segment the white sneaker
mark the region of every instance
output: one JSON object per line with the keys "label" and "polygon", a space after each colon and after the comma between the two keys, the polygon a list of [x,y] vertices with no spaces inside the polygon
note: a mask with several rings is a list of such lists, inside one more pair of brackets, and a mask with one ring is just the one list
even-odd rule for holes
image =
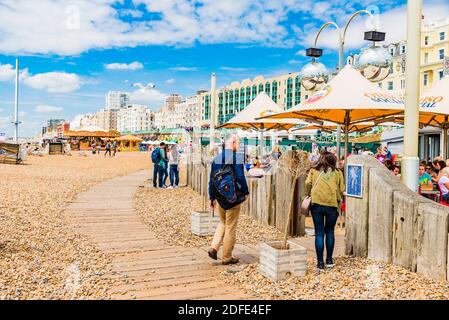
{"label": "white sneaker", "polygon": [[172,188],[174,187],[170,186],[166,189],[174,189]]}

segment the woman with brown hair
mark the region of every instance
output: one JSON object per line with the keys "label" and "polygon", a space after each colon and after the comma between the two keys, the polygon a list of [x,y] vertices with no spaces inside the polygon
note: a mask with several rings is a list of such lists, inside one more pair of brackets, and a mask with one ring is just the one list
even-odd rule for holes
{"label": "woman with brown hair", "polygon": [[310,170],[305,183],[305,187],[306,195],[311,195],[311,208],[312,216],[315,228],[315,245],[317,257],[317,266],[319,270],[323,270],[325,266],[323,257],[324,249],[326,245],[326,266],[330,268],[334,266],[333,256],[332,258],[335,242],[334,231],[342,201],[343,193],[345,189],[345,184],[342,172],[336,168],[336,164],[337,160],[334,154],[327,152],[322,153],[316,166]]}

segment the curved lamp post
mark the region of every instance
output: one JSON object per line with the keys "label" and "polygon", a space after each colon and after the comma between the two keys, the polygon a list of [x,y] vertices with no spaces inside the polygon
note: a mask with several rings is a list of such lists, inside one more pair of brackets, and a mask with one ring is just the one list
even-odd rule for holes
{"label": "curved lamp post", "polygon": [[[350,24],[354,18],[363,13],[367,14],[373,18],[373,15],[368,10],[360,10],[351,15],[343,30],[334,22],[327,22],[320,28],[315,38],[314,47],[310,48],[306,50],[306,55],[313,58],[312,62],[304,67],[303,70],[311,69],[311,66],[316,65],[312,70],[316,70],[314,75],[313,71],[309,72],[303,79],[302,84],[306,89],[310,87],[311,79],[315,79],[315,83],[319,84],[322,83],[323,71],[321,64],[316,62],[315,59],[322,56],[323,50],[318,48],[317,47],[318,40],[320,35],[323,30],[330,26],[332,26],[336,28],[339,34],[339,56],[338,71],[342,70],[343,66],[345,40],[347,31]],[[385,33],[376,31],[365,32],[364,39],[370,41],[377,42],[385,40]],[[337,125],[337,156],[340,160],[341,130],[341,125]],[[348,149],[348,137],[346,132],[345,149]],[[384,76],[386,71],[382,71],[382,76],[386,77],[388,73]],[[370,62],[372,62],[371,58]]]}

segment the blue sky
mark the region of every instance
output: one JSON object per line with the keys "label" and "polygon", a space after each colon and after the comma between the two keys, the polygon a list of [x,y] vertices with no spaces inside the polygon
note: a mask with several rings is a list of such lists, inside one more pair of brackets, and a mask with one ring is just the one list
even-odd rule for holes
{"label": "blue sky", "polygon": [[[357,52],[365,44],[362,33],[376,23],[381,31],[387,32],[387,42],[405,39],[405,0],[398,1],[388,0],[384,1],[364,0],[355,1],[279,0],[225,0],[221,1],[207,0],[127,0],[123,1],[105,0],[90,1],[86,0],[55,1],[51,0],[0,0],[0,131],[12,135],[12,120],[14,105],[14,63],[17,56],[21,58],[20,107],[22,124],[20,130],[21,136],[34,136],[49,117],[60,117],[70,120],[77,114],[92,112],[104,106],[105,94],[108,90],[132,91],[132,102],[148,104],[153,109],[160,107],[166,94],[175,92],[185,96],[194,94],[197,90],[209,88],[210,72],[216,72],[219,86],[259,75],[267,77],[298,71],[308,60],[303,54],[305,48],[309,47],[318,28],[325,22],[332,20],[342,25],[353,11],[368,8],[380,14],[373,22],[362,16],[355,20],[349,31],[345,53]],[[321,37],[319,46],[326,50],[322,61],[330,68],[336,67],[336,32],[328,29]],[[449,0],[424,0],[424,15],[428,22],[448,16]],[[157,84],[155,89],[142,93],[131,87],[134,82]]]}

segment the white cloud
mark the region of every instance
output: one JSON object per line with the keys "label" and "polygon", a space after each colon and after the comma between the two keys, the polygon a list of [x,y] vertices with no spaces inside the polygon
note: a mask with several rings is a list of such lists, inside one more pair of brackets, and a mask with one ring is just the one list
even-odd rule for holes
{"label": "white cloud", "polygon": [[155,89],[140,89],[132,92],[130,97],[131,103],[143,104],[148,105],[152,107],[157,107],[161,105],[165,100],[166,96],[167,95]]}
{"label": "white cloud", "polygon": [[67,73],[61,72],[49,72],[45,73],[37,74],[33,76],[29,76],[24,79],[24,83],[29,86],[35,89],[43,90],[47,91],[51,93],[66,93],[78,90],[81,86],[82,82],[78,75],[74,74]]}
{"label": "white cloud", "polygon": [[288,63],[289,64],[295,65],[293,64],[298,64],[302,63],[302,61],[291,59],[293,60],[289,60]]}
{"label": "white cloud", "polygon": [[107,64],[105,65],[106,69],[113,70],[136,70],[144,68],[143,64],[140,62],[136,61],[128,64],[124,63],[115,63]]}
{"label": "white cloud", "polygon": [[[51,93],[65,93],[74,91],[79,89],[83,83],[78,75],[62,72],[50,72],[33,75],[26,69],[22,69],[20,72],[19,79],[26,85],[35,89],[44,90]],[[0,64],[0,81],[12,81],[15,77],[15,68],[9,64]]]}
{"label": "white cloud", "polygon": [[[406,25],[407,17],[406,6],[402,5],[380,13],[378,30],[386,33],[386,43],[397,42],[406,39]],[[347,31],[345,45],[345,49],[358,49],[370,44],[364,40],[364,32],[372,29],[370,20],[367,16],[362,14],[354,19]],[[449,3],[442,1],[435,0],[424,3],[423,12],[426,22],[435,21],[447,17],[447,12],[449,12]],[[320,24],[305,24],[302,28],[297,26],[293,27],[300,41],[304,47],[309,47],[313,45]],[[337,32],[334,27],[329,27],[321,33],[317,46],[320,48],[338,50],[338,37]],[[341,25],[349,17],[345,14],[340,14]],[[295,55],[302,55],[304,50],[300,50]]]}
{"label": "white cloud", "polygon": [[143,12],[138,10],[126,9],[125,10],[121,10],[120,13],[121,16],[130,16],[134,18],[141,18],[143,16]]}
{"label": "white cloud", "polygon": [[183,72],[184,71],[196,71],[199,69],[195,67],[188,67],[180,66],[178,67],[173,67],[169,69],[172,71],[179,71]]}
{"label": "white cloud", "polygon": [[248,68],[236,67],[232,67],[222,66],[224,67],[220,67],[220,70],[226,71],[239,72],[247,71],[250,69]]}
{"label": "white cloud", "polygon": [[9,81],[15,78],[15,69],[12,65],[8,64],[0,64],[0,81]]}
{"label": "white cloud", "polygon": [[[198,44],[229,43],[248,46],[254,45],[281,46],[310,46],[316,31],[324,21],[333,20],[342,25],[356,8],[365,8],[370,5],[378,5],[385,11],[381,18],[381,29],[387,32],[388,40],[394,39],[405,34],[405,6],[398,7],[396,0],[355,0],[351,1],[343,0],[324,1],[308,0],[229,0],[225,1],[209,0],[168,0],[164,1],[144,0],[133,0],[134,7],[140,10],[116,9],[117,0],[39,0],[1,0],[0,21],[0,53],[13,54],[42,54],[75,55],[94,49],[144,46],[149,45],[188,46]],[[365,45],[363,34],[366,18],[357,17],[349,29],[346,48],[355,48]],[[424,14],[432,20],[446,17],[449,10],[447,0],[426,0],[424,4]],[[319,45],[326,48],[336,48],[335,31],[325,31]],[[158,19],[140,19],[145,15],[155,14]],[[289,22],[292,15],[301,27],[296,27]],[[296,35],[292,35],[291,30],[296,30]],[[121,20],[124,15],[127,19]]]}
{"label": "white cloud", "polygon": [[175,83],[175,79],[173,78],[169,78],[171,79],[167,79],[166,82],[165,80],[166,84],[174,84]]}
{"label": "white cloud", "polygon": [[52,113],[59,112],[63,111],[63,108],[59,107],[55,107],[47,105],[39,105],[35,107],[35,111],[39,113]]}
{"label": "white cloud", "polygon": [[10,124],[11,120],[9,117],[0,117],[0,128],[5,128]]}

